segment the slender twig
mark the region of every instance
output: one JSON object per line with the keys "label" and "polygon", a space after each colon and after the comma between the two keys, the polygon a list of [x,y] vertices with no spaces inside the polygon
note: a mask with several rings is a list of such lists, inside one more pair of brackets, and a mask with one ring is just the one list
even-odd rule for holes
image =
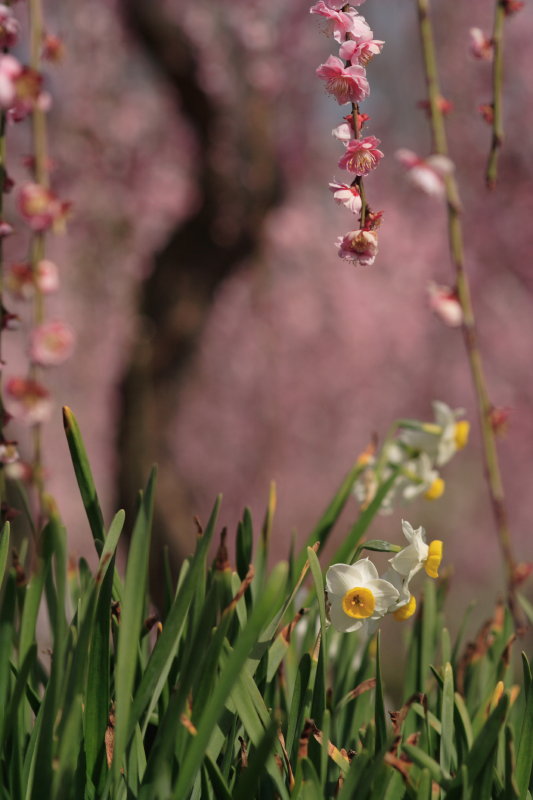
{"label": "slender twig", "polygon": [[503,35],[505,16],[505,5],[503,0],[496,0],[492,38],[493,55],[492,70],[492,106],[493,110],[492,121],[492,135],[491,146],[487,162],[486,173],[486,184],[489,189],[494,188],[497,179],[498,159],[500,151],[503,145],[503,138],[504,134],[503,127],[502,99],[503,83]]}
{"label": "slender twig", "polygon": [[[46,190],[49,186],[46,121],[44,112],[37,104],[32,112],[33,155],[34,159],[34,180]],[[35,70],[40,72],[42,64],[42,47],[44,28],[41,0],[30,0],[29,5],[30,37],[30,66]],[[40,422],[33,427],[33,477],[39,501],[39,512],[43,514],[44,484],[42,454],[42,426]],[[30,257],[34,278],[37,277],[38,264],[45,257],[45,232],[34,232],[32,239]],[[35,279],[34,320],[34,325],[39,326],[44,320],[44,296],[39,287],[39,282]],[[33,379],[37,377],[37,366],[32,364],[31,373]]]}
{"label": "slender twig", "polygon": [[[362,176],[358,176],[354,182],[358,189],[361,200],[360,221],[360,228],[364,229],[366,219],[367,207],[366,195]],[[359,116],[359,104],[352,104],[352,114],[355,140],[361,138],[361,126]]]}
{"label": "slender twig", "polygon": [[[504,564],[509,605],[518,628],[520,622],[520,614],[516,600],[514,575],[516,566],[514,558],[494,433],[490,417],[492,405],[489,399],[478,341],[468,279],[465,266],[460,200],[456,181],[453,174],[446,177],[446,193],[448,213],[448,229],[451,258],[456,271],[457,292],[463,312],[463,333],[476,396],[483,446],[486,475],[501,553]],[[420,34],[429,99],[431,127],[433,139],[433,152],[447,156],[448,149],[443,115],[438,102],[440,94],[433,34],[429,13],[429,0],[417,0]]]}
{"label": "slender twig", "polygon": [[[4,435],[3,433],[5,417],[2,390],[2,359],[3,355],[2,342],[4,307],[4,261],[3,240],[0,236],[0,442],[4,442]],[[6,114],[3,110],[0,114],[0,220],[2,219],[4,207],[4,202],[3,204],[6,173]],[[3,502],[5,495],[5,476],[4,469],[0,468],[0,507]]]}

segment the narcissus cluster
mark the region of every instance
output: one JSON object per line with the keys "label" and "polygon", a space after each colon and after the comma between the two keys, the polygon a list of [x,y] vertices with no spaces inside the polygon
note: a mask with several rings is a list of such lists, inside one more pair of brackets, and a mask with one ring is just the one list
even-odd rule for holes
{"label": "narcissus cluster", "polygon": [[350,632],[361,630],[370,635],[375,631],[381,619],[390,613],[400,622],[413,615],[416,609],[416,599],[411,593],[409,586],[412,579],[423,568],[429,577],[436,578],[442,558],[443,544],[439,539],[427,542],[424,527],[414,529],[408,521],[402,521],[402,530],[408,544],[389,559],[390,567],[380,578],[376,567],[369,558],[360,559],[353,564],[335,564],[329,567],[326,576],[326,592],[328,619],[339,632]]}

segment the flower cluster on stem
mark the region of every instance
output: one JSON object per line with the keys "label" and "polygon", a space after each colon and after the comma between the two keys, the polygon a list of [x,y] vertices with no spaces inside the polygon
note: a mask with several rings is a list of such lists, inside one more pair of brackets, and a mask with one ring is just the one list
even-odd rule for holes
{"label": "flower cluster on stem", "polygon": [[[59,199],[50,186],[46,128],[46,114],[51,105],[51,97],[45,90],[42,69],[43,58],[52,59],[51,41],[60,42],[44,30],[40,0],[28,0],[30,40],[28,65],[21,62],[8,51],[18,42],[20,25],[11,6],[0,4],[0,40],[3,50],[0,60],[0,248],[2,331],[18,328],[19,316],[6,308],[4,291],[16,302],[26,301],[32,304],[27,349],[29,364],[26,374],[15,374],[4,382],[1,404],[0,452],[2,501],[5,477],[28,479],[37,488],[39,512],[43,511],[43,468],[41,450],[41,426],[48,418],[52,408],[51,394],[42,381],[42,369],[60,364],[70,356],[74,346],[74,332],[64,321],[46,318],[45,299],[60,287],[57,266],[45,256],[45,243],[48,232],[62,231],[70,205]],[[33,154],[24,161],[31,172],[31,178],[21,186],[14,186],[6,171],[6,143],[9,128],[28,120],[32,130]],[[4,428],[12,418],[32,428],[33,454],[29,465],[20,460],[16,441],[7,438]],[[4,264],[3,239],[12,233],[22,247],[27,241],[27,257],[14,263]],[[11,221],[5,221],[4,195],[14,187],[15,203],[9,210]],[[6,517],[10,511],[3,506]]]}
{"label": "flower cluster on stem", "polygon": [[410,593],[410,581],[423,568],[429,577],[437,578],[443,552],[443,543],[439,539],[427,543],[424,528],[414,529],[408,521],[402,521],[402,530],[408,544],[402,548],[389,545],[390,550],[398,551],[389,561],[390,568],[380,577],[374,563],[368,558],[361,559],[352,564],[333,564],[326,573],[326,588],[328,617],[332,625],[341,632],[363,631],[368,635],[374,633],[384,615],[391,614],[398,622],[408,619],[416,611],[416,598]]}
{"label": "flower cluster on stem", "polygon": [[356,218],[352,230],[337,239],[338,256],[359,266],[372,266],[378,250],[377,228],[381,222],[382,212],[373,213],[366,202],[363,180],[378,164],[384,154],[379,148],[380,140],[373,136],[363,136],[363,127],[370,117],[360,113],[359,104],[368,97],[370,90],[366,69],[370,61],[381,52],[384,42],[375,38],[366,20],[356,9],[365,0],[353,0],[352,4],[339,3],[335,0],[320,0],[311,7],[310,12],[325,19],[326,31],[340,46],[337,55],[331,55],[317,69],[315,74],[325,82],[326,91],[335,98],[339,106],[351,104],[351,111],[331,133],[344,145],[345,150],[338,163],[339,168],[345,170],[353,176],[351,183],[329,183],[336,202],[346,207]]}

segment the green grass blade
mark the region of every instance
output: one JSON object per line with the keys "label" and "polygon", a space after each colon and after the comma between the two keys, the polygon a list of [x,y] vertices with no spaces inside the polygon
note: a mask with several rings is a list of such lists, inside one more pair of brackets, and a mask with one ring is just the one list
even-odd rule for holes
{"label": "green grass blade", "polygon": [[517,741],[516,770],[515,774],[520,800],[525,800],[531,778],[533,759],[533,683],[530,682],[527,692],[527,698],[525,704]]}
{"label": "green grass blade", "polygon": [[344,776],[344,782],[341,790],[338,796],[338,800],[351,800],[358,796],[358,791],[360,788],[361,778],[366,769],[368,763],[370,762],[371,756],[369,752],[364,750],[352,758],[349,771]]}
{"label": "green grass blade", "polygon": [[236,641],[232,653],[227,662],[225,670],[221,673],[218,683],[213,687],[209,704],[204,708],[197,727],[197,732],[193,739],[181,766],[174,796],[180,798],[186,797],[202,761],[209,739],[223,709],[226,701],[251,651],[258,639],[261,631],[275,613],[283,598],[287,579],[287,564],[279,564],[274,570],[262,593],[258,598],[251,613],[246,626]]}
{"label": "green grass blade", "polygon": [[278,725],[276,720],[271,720],[268,726],[264,732],[257,745],[252,751],[247,767],[241,771],[235,787],[232,794],[233,800],[250,800],[250,798],[255,797],[256,788],[259,781],[266,769],[267,762],[272,753],[277,741],[277,735]]}
{"label": "green grass blade", "polygon": [[105,533],[103,517],[88,458],[79,427],[76,419],[70,408],[66,406],[63,409],[63,424],[80,493],[93,537],[95,541],[103,541]]}
{"label": "green grass blade", "polygon": [[13,649],[13,638],[14,622],[16,599],[15,578],[12,572],[8,577],[0,610],[0,728],[0,743],[3,739],[4,733],[6,733],[5,726],[6,721],[5,710],[9,701],[11,680],[10,659]]}
{"label": "green grass blade", "polygon": [[139,638],[145,608],[149,553],[156,471],[153,467],[147,486],[146,491],[141,500],[132,535],[124,588],[124,602],[122,606],[115,679],[116,691],[116,716],[113,766],[115,778],[119,776],[126,746],[132,693],[137,662]]}
{"label": "green grass blade", "polygon": [[387,743],[387,736],[383,689],[380,661],[380,633],[378,630],[376,644],[376,676],[375,699],[375,713],[376,735],[376,742],[375,749],[376,753],[384,751]]}
{"label": "green grass blade", "polygon": [[10,525],[9,521],[6,521],[2,529],[0,536],[0,587],[3,581],[9,553],[10,543]]}
{"label": "green grass blade", "polygon": [[440,764],[445,775],[449,777],[453,765],[455,749],[454,744],[455,737],[454,724],[454,685],[452,668],[450,663],[446,663],[444,669],[444,683],[441,698],[441,721],[442,731],[440,741]]}

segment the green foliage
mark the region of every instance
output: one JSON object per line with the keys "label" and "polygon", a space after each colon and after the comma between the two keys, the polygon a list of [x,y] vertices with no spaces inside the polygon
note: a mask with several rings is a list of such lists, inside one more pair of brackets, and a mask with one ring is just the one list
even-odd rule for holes
{"label": "green foliage", "polygon": [[[208,562],[209,549],[217,531],[220,497],[191,555],[183,564],[175,587],[166,573],[168,602],[160,620],[148,632],[146,619],[153,621],[147,590],[148,561],[155,482],[154,471],[140,499],[131,534],[124,581],[115,569],[115,552],[126,521],[119,511],[106,531],[78,426],[70,410],[65,413],[67,435],[82,499],[93,534],[98,562],[94,575],[83,560],[75,571],[67,569],[66,534],[54,510],[40,535],[37,552],[22,565],[9,561],[10,532],[8,523],[0,535],[0,575],[3,579],[0,612],[0,798],[96,800],[162,799],[339,798],[343,800],[410,800],[463,799],[526,800],[530,797],[533,754],[533,687],[528,657],[516,665],[510,615],[500,606],[472,644],[452,643],[443,623],[443,590],[428,580],[412,629],[408,653],[396,656],[405,666],[404,696],[393,709],[383,682],[379,636],[367,643],[355,634],[339,634],[328,626],[323,574],[318,555],[337,523],[359,469],[350,472],[304,547],[267,573],[276,494],[272,491],[253,562],[253,521],[247,510],[236,534],[236,571],[229,565],[223,543],[212,566]],[[393,552],[396,547],[380,540],[360,541],[378,508],[368,507],[353,525],[334,558],[356,556],[363,548]],[[42,608],[48,615],[49,633],[41,629]],[[296,603],[305,581],[305,609]],[[523,675],[521,691],[513,684]]]}

